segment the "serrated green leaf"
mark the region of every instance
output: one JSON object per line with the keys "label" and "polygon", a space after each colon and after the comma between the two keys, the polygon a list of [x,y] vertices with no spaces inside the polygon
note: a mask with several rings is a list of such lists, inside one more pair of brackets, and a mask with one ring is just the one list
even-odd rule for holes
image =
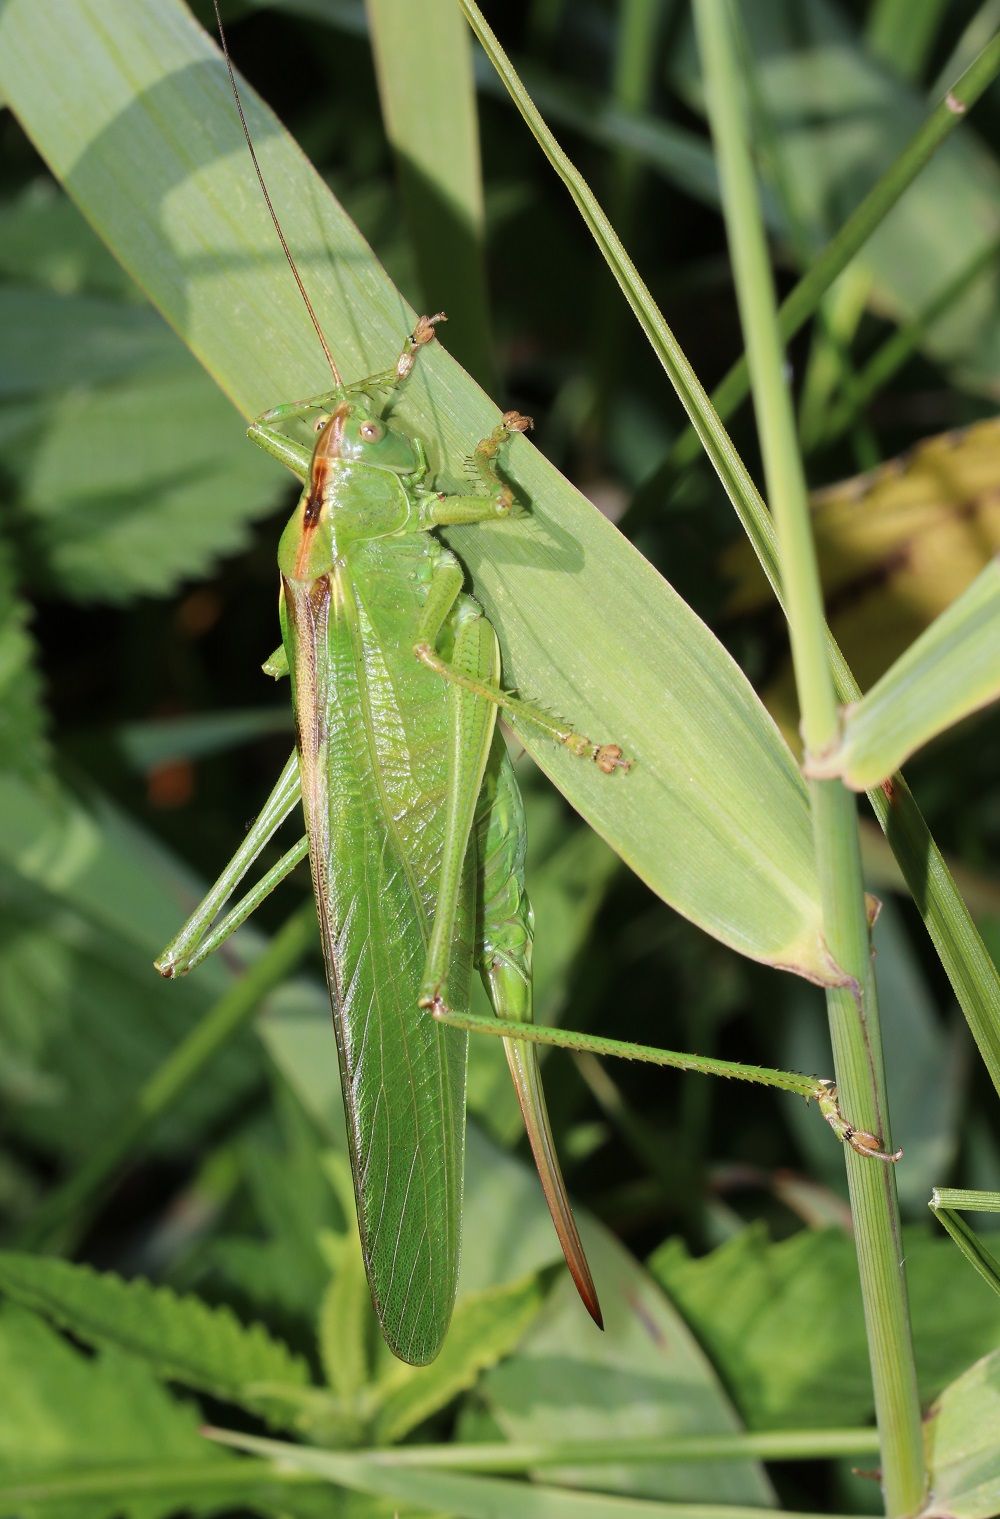
{"label": "serrated green leaf", "polygon": [[244,547],[249,523],[272,509],[283,487],[251,467],[230,407],[201,372],[179,352],[154,368],[95,390],[65,393],[47,400],[29,445],[22,434],[8,452],[7,467],[17,483],[17,517],[38,582],[75,600],[120,602],[140,594],[164,594],[185,579],[203,574],[219,557]]}
{"label": "serrated green leaf", "polygon": [[994,1519],[1000,1511],[1000,1441],[996,1435],[1000,1426],[1000,1351],[996,1351],[977,1362],[945,1390],[932,1409],[926,1424],[926,1442],[930,1472],[930,1485],[933,1498],[926,1512],[928,1519]]}
{"label": "serrated green leaf", "polygon": [[[109,257],[77,212],[62,196],[54,205],[49,194],[29,194],[0,214],[0,235],[7,234],[0,266],[20,281],[0,287],[0,458],[14,485],[12,513],[35,582],[77,599],[120,602],[139,594],[163,594],[185,577],[203,574],[219,556],[244,546],[248,524],[273,507],[282,487],[252,467],[227,404],[161,319],[141,303],[120,272],[108,275]],[[57,255],[37,254],[39,239],[54,236]]]}
{"label": "serrated green leaf", "polygon": [[27,606],[17,591],[14,570],[8,544],[0,536],[0,768],[35,784],[48,767],[49,759],[41,679],[37,668],[35,645],[29,628],[30,614]]}
{"label": "serrated green leaf", "polygon": [[194,1295],[181,1296],[141,1279],[126,1281],[112,1273],[98,1273],[88,1266],[12,1252],[0,1252],[0,1289],[23,1305],[49,1317],[87,1343],[119,1348],[146,1361],[157,1374],[236,1404],[282,1424],[281,1383],[296,1388],[309,1384],[307,1365],[260,1324],[242,1325],[228,1307],[211,1307]]}
{"label": "serrated green leaf", "polygon": [[252,1475],[235,1462],[218,1459],[218,1451],[199,1435],[200,1412],[171,1396],[140,1361],[111,1348],[93,1357],[78,1352],[34,1314],[12,1304],[0,1308],[0,1383],[5,1389],[3,1417],[0,1421],[0,1512],[22,1519],[159,1519],[180,1509],[199,1515],[233,1507],[252,1490]]}
{"label": "serrated green leaf", "polygon": [[473,1385],[481,1372],[496,1364],[515,1347],[539,1312],[546,1296],[537,1277],[464,1296],[457,1306],[441,1354],[427,1367],[394,1367],[375,1390],[377,1409],[372,1422],[372,1438],[375,1444],[394,1444],[427,1418]]}
{"label": "serrated green leaf", "polygon": [[[741,674],[708,630],[645,561],[523,438],[509,452],[509,474],[532,509],[515,524],[453,532],[452,538],[499,632],[507,681],[596,735],[620,742],[637,761],[629,776],[608,778],[526,732],[525,743],[589,822],[665,900],[744,954],[820,977],[829,976],[819,931],[820,912],[806,794],[796,767]],[[58,175],[226,391],[248,414],[323,386],[317,346],[281,261],[246,160],[224,70],[203,34],[174,0],[106,0],[73,8],[50,40],[39,7],[9,0],[0,19],[0,64],[20,118]],[[355,376],[385,365],[414,319],[361,238],[248,88],[243,100],[267,180],[292,187],[282,201],[285,229],[345,372]],[[440,486],[457,486],[468,449],[495,424],[497,412],[437,343],[429,349],[398,408],[399,419],[427,441]],[[69,49],[81,61],[68,76],[49,62]],[[114,163],[119,194],[107,195],[108,164]]]}
{"label": "serrated green leaf", "polygon": [[865,790],[890,777],[915,750],[949,727],[1000,696],[1000,560],[994,559],[858,702],[844,710],[842,739],[829,753],[809,758],[809,774],[823,778],[839,776],[854,790]]}
{"label": "serrated green leaf", "polygon": [[[872,1413],[871,1381],[853,1241],[839,1230],[804,1231],[781,1243],[772,1243],[763,1228],[750,1227],[702,1260],[690,1259],[680,1241],[669,1241],[651,1258],[650,1267],[700,1337],[752,1428],[801,1428],[864,1423]],[[1000,1301],[980,1280],[958,1268],[953,1247],[946,1239],[931,1239],[924,1231],[904,1230],[904,1249],[919,1382],[923,1397],[929,1398],[1000,1336]]]}

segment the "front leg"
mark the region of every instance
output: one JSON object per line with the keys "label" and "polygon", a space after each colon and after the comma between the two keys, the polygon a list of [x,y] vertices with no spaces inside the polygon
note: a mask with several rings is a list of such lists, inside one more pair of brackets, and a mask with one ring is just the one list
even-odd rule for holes
{"label": "front leg", "polygon": [[277,460],[305,483],[309,477],[312,454],[311,448],[288,437],[281,429],[289,423],[312,417],[317,420],[327,416],[332,408],[343,399],[344,389],[340,388],[308,399],[279,405],[269,409],[254,420],[247,432],[248,438],[269,455]]}
{"label": "front leg", "polygon": [[461,494],[427,493],[420,496],[421,526],[429,527],[475,523],[492,520],[503,520],[511,515],[515,504],[514,492],[501,479],[496,470],[495,461],[500,449],[512,434],[525,432],[533,426],[532,420],[514,411],[505,413],[500,423],[487,437],[479,442],[466,462],[469,471],[482,487],[482,491],[469,495]]}

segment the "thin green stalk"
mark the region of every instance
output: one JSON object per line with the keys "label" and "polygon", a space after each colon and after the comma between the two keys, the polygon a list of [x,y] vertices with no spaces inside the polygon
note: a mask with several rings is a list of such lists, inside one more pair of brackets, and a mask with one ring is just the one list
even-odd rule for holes
{"label": "thin green stalk", "polygon": [[[82,1467],[78,1461],[70,1471],[44,1471],[10,1481],[0,1478],[0,1503],[6,1513],[91,1512],[162,1512],[168,1507],[163,1498],[168,1493],[173,1511],[205,1511],[209,1493],[215,1498],[214,1510],[234,1511],[250,1504],[268,1504],[270,1511],[281,1511],[284,1502],[293,1503],[291,1494],[285,1495],[284,1488],[315,1487],[315,1479],[304,1473],[273,1467],[253,1469],[246,1463],[191,1460],[162,1456],[157,1461],[125,1460],[113,1464]],[[191,1510],[184,1504],[185,1493],[191,1497]]]}
{"label": "thin green stalk", "polygon": [[[571,196],[676,391],[754,549],[779,603],[784,606],[773,521],[723,424],[595,197],[540,115],[474,0],[459,0],[467,18],[514,103]],[[994,1084],[1000,1093],[1000,1026],[992,1010],[1000,997],[1000,975],[902,776],[896,776],[891,799],[878,787],[868,798],[892,848]],[[906,176],[897,182],[897,165],[886,174],[827,250],[841,249],[825,282],[810,272],[791,295],[805,290],[805,301],[792,329],[805,319],[823,293],[933,151],[940,137],[919,156],[920,133],[911,144]],[[995,46],[987,47],[954,88],[954,97],[971,105],[1000,68],[1000,37]],[[828,634],[828,650],[839,700],[844,704],[859,699],[861,691],[833,637]],[[947,122],[954,126],[953,112],[947,109]],[[892,195],[883,187],[895,185]]]}
{"label": "thin green stalk", "polygon": [[859,414],[916,351],[925,336],[958,299],[974,286],[981,275],[995,267],[1000,251],[1000,243],[996,241],[982,248],[927,304],[913,319],[895,330],[875,351],[852,380],[849,391],[829,410],[813,440],[815,446],[827,447],[852,425]]}
{"label": "thin green stalk", "polygon": [[[821,587],[810,523],[807,490],[784,371],[785,361],[772,276],[742,104],[738,61],[727,0],[695,0],[694,15],[705,75],[710,121],[718,156],[726,222],[771,507],[774,516],[806,753],[819,753],[836,740],[839,711],[827,650]],[[893,1169],[849,1152],[846,1162],[882,1456],[882,1484],[889,1516],[915,1515],[922,1503],[925,1487],[920,1411],[900,1244],[900,1229]],[[842,1105],[851,1122],[880,1134],[885,1149],[890,1143],[877,1005],[853,798],[839,782],[811,782],[810,789],[826,943],[844,982],[826,993],[836,1076]]]}
{"label": "thin green stalk", "polygon": [[[818,305],[815,324],[799,395],[799,427],[804,449],[808,452],[808,438],[825,412],[833,386],[850,389],[855,375],[849,342],[865,309],[871,280],[860,269],[846,272]],[[772,188],[783,216],[795,262],[801,267],[808,267],[813,251],[807,220],[800,207],[795,182],[786,160],[783,140],[776,127],[773,111],[760,82],[757,61],[741,13],[736,18],[741,74],[745,82],[757,162],[760,170],[762,195]]]}
{"label": "thin green stalk", "polygon": [[[661,7],[646,0],[622,0],[616,30],[612,96],[616,106],[625,112],[640,113],[648,108],[660,55],[657,44],[662,21]],[[595,415],[598,437],[602,443],[612,397],[616,391],[622,363],[624,334],[618,303],[601,270],[593,297],[595,312],[591,349]],[[638,193],[645,165],[628,149],[620,146],[611,156],[608,181],[612,220],[624,238],[629,238],[634,227]]]}
{"label": "thin green stalk", "polygon": [[[949,137],[1000,71],[1000,33],[989,42],[932,111],[908,143],[783,301],[778,314],[780,335],[787,342],[815,311],[822,297],[863,246],[943,142]],[[697,433],[690,428],[681,434],[641,493],[644,502],[658,501],[669,482],[698,457]],[[728,418],[749,392],[749,374],[745,356],[736,362],[711,394],[711,403],[721,418]]]}
{"label": "thin green stalk", "polygon": [[870,50],[898,75],[906,80],[916,80],[924,73],[936,35],[948,5],[948,0],[923,0],[915,5],[912,0],[873,0],[865,30]]}
{"label": "thin green stalk", "polygon": [[[470,1519],[494,1519],[514,1512],[530,1519],[634,1519],[736,1519],[761,1519],[762,1509],[741,1504],[643,1500],[606,1493],[430,1468],[400,1470],[376,1455],[312,1448],[209,1427],[202,1432],[220,1443],[277,1463],[283,1469],[294,1468],[323,1478],[332,1484],[438,1511],[464,1514]],[[787,1511],[787,1519],[821,1519],[816,1512]],[[844,1519],[829,1514],[825,1519]]]}
{"label": "thin green stalk", "polygon": [[163,1115],[231,1038],[250,1020],[262,1000],[292,973],[316,938],[315,909],[311,898],[287,921],[244,975],[219,999],[146,1082],[81,1167],[50,1193],[17,1240],[20,1249],[69,1248],[79,1238],[121,1166],[134,1158]]}
{"label": "thin green stalk", "polygon": [[836,1457],[878,1455],[878,1432],[873,1428],[853,1429],[787,1430],[730,1433],[707,1436],[593,1439],[582,1440],[421,1445],[357,1452],[358,1456],[378,1460],[381,1465],[405,1468],[429,1467],[480,1472],[526,1472],[547,1466],[592,1466],[626,1464],[679,1464],[748,1460],[789,1461],[831,1459]]}

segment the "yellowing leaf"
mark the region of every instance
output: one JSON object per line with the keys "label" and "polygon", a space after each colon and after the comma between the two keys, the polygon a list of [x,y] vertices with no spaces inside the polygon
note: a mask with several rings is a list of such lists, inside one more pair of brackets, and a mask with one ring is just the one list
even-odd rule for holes
{"label": "yellowing leaf", "polygon": [[[1000,548],[1000,418],[927,439],[911,452],[868,473],[817,492],[812,496],[813,520],[830,626],[863,689],[867,689],[968,586]],[[748,545],[741,543],[729,553],[724,567],[737,583],[729,607],[735,613],[753,612],[771,602],[771,594]],[[798,718],[790,665],[786,665],[763,697],[790,740],[794,739]]]}

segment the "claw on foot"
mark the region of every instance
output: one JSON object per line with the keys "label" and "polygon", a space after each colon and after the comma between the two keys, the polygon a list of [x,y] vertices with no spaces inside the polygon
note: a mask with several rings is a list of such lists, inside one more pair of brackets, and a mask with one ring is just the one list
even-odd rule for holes
{"label": "claw on foot", "polygon": [[903,1152],[901,1147],[892,1152],[888,1152],[881,1149],[879,1140],[868,1131],[853,1129],[849,1124],[845,1130],[843,1138],[858,1154],[891,1163],[897,1162],[902,1158]]}
{"label": "claw on foot", "polygon": [[603,773],[611,775],[617,768],[629,772],[633,762],[623,756],[623,752],[620,746],[616,744],[605,744],[597,747],[593,756],[595,764]]}
{"label": "claw on foot", "polygon": [[437,324],[447,321],[446,315],[443,311],[430,316],[420,315],[410,339],[413,345],[419,347],[431,341],[435,335],[434,329]]}
{"label": "claw on foot", "polygon": [[857,1129],[847,1122],[840,1110],[836,1087],[832,1081],[824,1080],[817,1085],[816,1100],[823,1116],[840,1139],[865,1158],[878,1159],[888,1163],[895,1163],[901,1159],[903,1152],[901,1148],[891,1152],[882,1149],[880,1140],[869,1131]]}
{"label": "claw on foot", "polygon": [[448,319],[443,311],[429,317],[425,315],[420,316],[397,362],[396,373],[398,381],[405,380],[413,370],[416,360],[416,355],[420,347],[430,342],[435,336],[434,328],[437,324]]}

